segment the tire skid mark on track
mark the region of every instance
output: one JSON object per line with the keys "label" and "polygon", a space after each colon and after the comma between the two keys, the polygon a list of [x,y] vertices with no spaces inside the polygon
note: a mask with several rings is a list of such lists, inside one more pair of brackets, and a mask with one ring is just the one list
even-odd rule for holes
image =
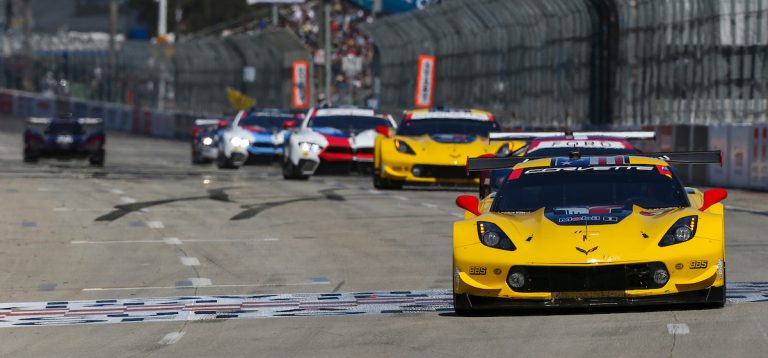
{"label": "tire skid mark on track", "polygon": [[[101,300],[12,303],[0,304],[0,327],[41,326],[168,321],[186,321],[251,318],[338,316],[361,315],[401,314],[432,312],[452,312],[452,291],[445,289],[430,290],[378,291],[343,293],[225,295],[203,296],[198,295],[152,298],[106,299]],[[729,282],[728,303],[768,302],[768,282]]]}

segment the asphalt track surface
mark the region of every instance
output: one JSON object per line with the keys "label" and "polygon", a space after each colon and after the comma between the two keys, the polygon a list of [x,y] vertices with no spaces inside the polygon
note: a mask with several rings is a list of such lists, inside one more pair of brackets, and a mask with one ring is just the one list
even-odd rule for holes
{"label": "asphalt track surface", "polygon": [[95,170],[83,162],[44,161],[31,165],[21,163],[21,122],[0,118],[0,318],[0,356],[5,357],[330,357],[389,356],[678,357],[764,357],[768,347],[768,240],[765,236],[768,194],[732,190],[727,218],[729,301],[724,309],[672,307],[637,310],[577,310],[495,314],[478,317],[456,317],[451,307],[451,224],[462,212],[452,204],[460,189],[414,188],[392,192],[374,191],[367,176],[325,176],[303,181],[283,181],[276,166],[249,166],[237,171],[221,171],[212,166],[191,166],[188,143],[109,133],[107,167]]}

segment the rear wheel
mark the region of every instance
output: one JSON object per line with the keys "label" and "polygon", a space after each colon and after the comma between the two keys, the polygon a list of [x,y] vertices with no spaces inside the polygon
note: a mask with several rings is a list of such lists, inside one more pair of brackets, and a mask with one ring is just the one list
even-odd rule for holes
{"label": "rear wheel", "polygon": [[92,166],[99,167],[103,167],[105,163],[105,154],[104,150],[94,154],[89,157],[89,164]]}
{"label": "rear wheel", "polygon": [[36,153],[28,151],[25,151],[23,154],[23,161],[26,163],[34,163],[38,161],[39,157]]}

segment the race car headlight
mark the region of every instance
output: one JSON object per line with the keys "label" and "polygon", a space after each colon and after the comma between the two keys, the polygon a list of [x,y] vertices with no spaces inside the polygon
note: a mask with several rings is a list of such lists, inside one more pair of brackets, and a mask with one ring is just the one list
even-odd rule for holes
{"label": "race car headlight", "polygon": [[396,148],[400,153],[407,154],[415,155],[415,153],[413,149],[406,143],[400,140],[396,139],[394,142]]}
{"label": "race car headlight", "polygon": [[213,139],[210,137],[204,137],[202,140],[202,144],[206,146],[209,146],[213,144]]}
{"label": "race car headlight", "polygon": [[478,222],[477,226],[478,230],[478,237],[483,244],[487,246],[504,250],[512,251],[516,250],[516,248],[507,235],[495,224],[488,222]]}
{"label": "race car headlight", "polygon": [[506,157],[510,156],[511,152],[509,145],[509,143],[506,143],[502,145],[496,153],[496,157]]}
{"label": "race car headlight", "polygon": [[316,153],[320,152],[323,148],[318,144],[310,142],[299,142],[298,144],[300,149],[303,151],[308,152],[312,152]]}
{"label": "race car headlight", "polygon": [[230,142],[233,146],[238,147],[246,147],[250,145],[250,141],[248,139],[240,137],[231,137]]}
{"label": "race car headlight", "polygon": [[678,219],[666,233],[661,240],[658,245],[662,247],[668,246],[688,241],[695,236],[698,220],[698,216],[689,216]]}

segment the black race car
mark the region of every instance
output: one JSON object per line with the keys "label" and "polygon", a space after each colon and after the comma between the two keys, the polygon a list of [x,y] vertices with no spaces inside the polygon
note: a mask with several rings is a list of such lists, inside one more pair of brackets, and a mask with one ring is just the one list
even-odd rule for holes
{"label": "black race car", "polygon": [[102,119],[96,118],[74,118],[67,115],[51,118],[29,118],[24,133],[24,147],[23,156],[24,162],[33,163],[43,157],[50,157],[62,159],[88,159],[91,166],[103,166],[105,161],[105,133]]}

